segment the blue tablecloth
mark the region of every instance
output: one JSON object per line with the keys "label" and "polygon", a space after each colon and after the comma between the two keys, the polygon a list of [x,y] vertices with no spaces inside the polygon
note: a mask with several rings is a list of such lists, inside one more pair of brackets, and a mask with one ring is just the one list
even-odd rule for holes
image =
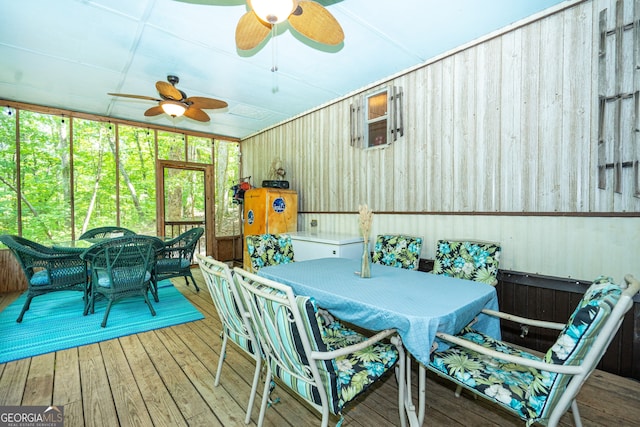
{"label": "blue tablecloth", "polygon": [[484,308],[498,310],[498,301],[495,288],[486,284],[427,273],[371,264],[371,278],[361,278],[355,272],[360,270],[360,261],[340,258],[324,258],[260,268],[258,275],[291,286],[296,294],[312,296],[319,306],[326,309],[338,318],[363,328],[376,331],[392,328],[397,330],[406,349],[418,360],[424,364],[428,364],[430,351],[436,332],[457,333],[478,315],[475,328],[496,338],[500,338],[499,319],[477,314]]}

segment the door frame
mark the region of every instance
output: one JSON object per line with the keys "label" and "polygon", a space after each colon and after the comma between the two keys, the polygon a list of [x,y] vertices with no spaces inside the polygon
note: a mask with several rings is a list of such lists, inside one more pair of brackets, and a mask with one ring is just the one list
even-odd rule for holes
{"label": "door frame", "polygon": [[164,236],[165,228],[165,193],[164,172],[165,168],[174,169],[200,171],[204,172],[205,187],[205,214],[204,233],[206,244],[206,255],[211,255],[216,258],[215,248],[217,247],[215,240],[215,225],[214,180],[214,166],[210,164],[194,163],[181,161],[161,160],[156,160],[156,216],[157,232],[158,236]]}

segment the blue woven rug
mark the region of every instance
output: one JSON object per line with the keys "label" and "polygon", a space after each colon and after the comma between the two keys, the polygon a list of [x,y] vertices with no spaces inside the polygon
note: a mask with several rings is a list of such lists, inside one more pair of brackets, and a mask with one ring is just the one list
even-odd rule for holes
{"label": "blue woven rug", "polygon": [[156,316],[152,316],[142,297],[131,297],[113,303],[105,329],[100,327],[107,304],[106,300],[96,301],[94,314],[83,316],[83,306],[82,293],[74,291],[62,291],[36,297],[32,300],[30,309],[25,313],[22,323],[15,323],[26,298],[26,292],[0,313],[0,363],[93,343],[197,320],[205,317],[167,280],[159,282],[159,303],[154,302],[151,294],[149,297],[156,312]]}

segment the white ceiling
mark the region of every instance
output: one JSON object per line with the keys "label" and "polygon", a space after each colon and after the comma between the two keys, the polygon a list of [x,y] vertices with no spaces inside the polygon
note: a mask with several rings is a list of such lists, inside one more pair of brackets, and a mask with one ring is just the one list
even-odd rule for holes
{"label": "white ceiling", "polygon": [[[563,0],[320,0],[343,26],[345,42],[336,48],[315,44],[282,24],[280,35],[252,51],[244,52],[235,49],[235,25],[247,9],[244,0],[5,0],[0,3],[0,99],[17,101],[241,138],[373,83],[561,2]],[[165,115],[147,118],[142,115],[154,102],[108,96],[106,92],[125,93],[158,97],[154,82],[165,79],[169,73],[180,77],[177,87],[190,96],[205,96],[225,100],[229,105],[227,109],[210,113],[211,122],[201,123],[183,117],[174,119]],[[277,73],[270,72],[274,59],[279,69]]]}

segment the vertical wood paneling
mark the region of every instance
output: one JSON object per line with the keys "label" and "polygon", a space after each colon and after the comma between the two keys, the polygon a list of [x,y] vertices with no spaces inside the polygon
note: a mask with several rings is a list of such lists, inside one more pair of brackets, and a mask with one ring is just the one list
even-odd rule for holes
{"label": "vertical wood paneling", "polygon": [[441,136],[442,134],[442,110],[439,105],[442,101],[442,78],[443,68],[441,61],[427,67],[427,87],[428,87],[426,103],[427,103],[427,118],[426,122],[428,138],[426,141],[430,148],[430,155],[425,158],[425,176],[426,180],[432,183],[432,190],[427,196],[427,201],[426,210],[431,211],[437,210],[439,206],[443,206],[443,180],[447,179],[446,169],[443,169]]}
{"label": "vertical wood paneling", "polygon": [[475,97],[476,96],[475,83],[477,78],[476,69],[476,50],[470,49],[462,52],[454,57],[454,63],[455,77],[453,97],[453,132],[452,145],[449,149],[452,156],[453,189],[452,193],[453,197],[452,204],[454,210],[468,211],[474,209],[474,204],[470,197],[473,193],[468,193],[466,189],[474,187],[475,177],[480,177],[484,175],[484,169],[480,174],[477,165],[478,161],[482,161],[483,156],[478,157],[475,150],[476,142]]}
{"label": "vertical wood paneling", "polygon": [[[595,143],[597,136],[593,134],[591,126],[590,113],[596,105],[592,100],[597,99],[597,92],[592,91],[590,85],[585,87],[584,82],[587,77],[591,76],[591,65],[594,57],[592,48],[594,39],[590,31],[592,18],[590,8],[585,5],[579,5],[564,13],[564,43],[563,50],[565,58],[563,65],[563,100],[562,141],[581,141]],[[562,143],[561,148],[561,160],[564,166],[561,170],[560,178],[564,189],[562,199],[568,204],[564,209],[571,211],[585,211],[588,207],[590,176],[596,174],[597,170],[591,166],[591,150],[579,143]]]}
{"label": "vertical wood paneling", "polygon": [[0,279],[0,293],[20,291],[21,290],[26,290],[28,287],[26,278],[16,258],[10,250],[4,249],[0,251],[0,272],[2,272]]}
{"label": "vertical wood paneling", "polygon": [[[615,0],[587,1],[485,41],[451,53],[385,83],[313,111],[242,141],[243,176],[252,175],[254,185],[267,178],[272,158],[282,157],[292,189],[298,190],[301,212],[356,212],[360,203],[367,203],[377,212],[496,212],[567,213],[568,218],[503,216],[426,215],[418,219],[405,215],[377,219],[373,226],[384,232],[423,233],[426,238],[459,237],[499,241],[505,246],[504,261],[511,269],[565,277],[577,275],[589,281],[594,272],[612,267],[616,275],[638,269],[621,247],[627,245],[627,252],[640,253],[640,242],[627,239],[639,233],[627,226],[634,219],[570,217],[577,212],[640,212],[640,199],[627,192],[619,194],[597,188],[598,50],[599,34],[597,21],[601,10],[608,7],[607,18],[611,23]],[[404,88],[405,135],[386,148],[365,150],[349,146],[349,106],[364,93],[369,93],[389,84]],[[339,214],[325,221],[335,221],[332,231],[352,230],[356,222],[346,223]],[[635,188],[632,173],[625,173],[622,188]],[[591,247],[589,254],[574,250]],[[613,108],[604,119],[613,120]]]}
{"label": "vertical wood paneling", "polygon": [[454,181],[455,159],[452,151],[453,143],[454,109],[454,87],[455,81],[454,77],[455,67],[455,62],[454,57],[447,57],[442,62],[442,90],[440,102],[440,108],[442,112],[441,119],[441,132],[439,136],[441,157],[440,171],[442,178],[440,189],[442,196],[440,203],[440,209],[446,211],[451,211],[455,209],[454,202]]}
{"label": "vertical wood paneling", "polygon": [[500,145],[495,142],[500,140],[501,100],[500,82],[501,78],[501,62],[495,59],[500,57],[501,47],[501,39],[497,38],[477,47],[477,64],[476,71],[478,75],[477,89],[476,116],[478,122],[476,128],[476,144],[475,155],[483,159],[483,163],[476,172],[475,179],[477,184],[469,194],[477,207],[476,211],[498,211],[500,200],[500,167],[502,163]]}
{"label": "vertical wood paneling", "polygon": [[[595,188],[596,163],[597,85],[596,57],[599,35],[596,30],[599,11],[614,0],[601,0],[583,3],[428,64],[389,82],[404,89],[405,135],[389,147],[370,150],[353,149],[349,144],[349,106],[357,97],[341,100],[242,141],[245,158],[243,175],[252,175],[257,185],[266,177],[272,159],[280,155],[291,172],[287,177],[301,194],[301,210],[338,211],[353,209],[365,202],[377,209],[388,211],[470,211],[579,212],[598,211],[615,212],[640,210],[640,200],[629,191],[619,196]],[[630,167],[623,188],[636,188]],[[613,109],[609,107],[606,120],[614,120]],[[615,64],[607,63],[607,72],[613,72]],[[383,87],[386,83],[364,91],[368,93]]]}
{"label": "vertical wood paneling", "polygon": [[539,107],[540,76],[541,72],[539,65],[541,60],[540,32],[541,28],[540,22],[536,22],[522,29],[522,44],[523,54],[521,58],[522,66],[521,92],[523,100],[521,110],[520,132],[521,136],[520,143],[525,156],[522,162],[523,191],[528,195],[523,199],[522,206],[524,211],[535,211],[538,205],[539,193],[539,176],[542,172],[540,163],[541,153],[539,148],[541,139],[538,125],[539,119]]}
{"label": "vertical wood paneling", "polygon": [[562,73],[564,57],[562,48],[563,20],[562,15],[554,15],[541,21],[540,44],[540,60],[539,67],[541,71],[539,94],[539,113],[538,132],[541,144],[540,159],[542,170],[539,176],[538,201],[536,209],[542,211],[563,211],[561,195],[560,169],[566,166],[560,162],[564,160],[558,155],[563,143],[576,143],[576,140],[562,141],[562,100],[562,85],[563,77]]}
{"label": "vertical wood paneling", "polygon": [[500,178],[500,211],[522,211],[525,198],[523,187],[522,164],[524,160],[520,125],[522,96],[520,82],[525,75],[522,69],[522,47],[521,43],[522,31],[518,30],[502,36],[501,53],[501,77],[500,93],[501,97],[500,144],[500,159],[501,163]]}

